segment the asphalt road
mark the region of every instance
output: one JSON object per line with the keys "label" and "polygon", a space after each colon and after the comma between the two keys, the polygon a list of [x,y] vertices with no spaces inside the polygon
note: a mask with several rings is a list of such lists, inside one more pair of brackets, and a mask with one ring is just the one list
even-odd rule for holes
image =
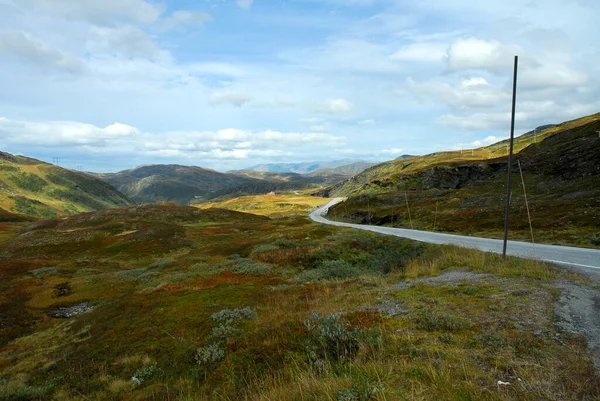
{"label": "asphalt road", "polygon": [[[330,207],[342,200],[342,198],[336,198],[326,205],[315,210],[308,216],[315,222],[337,226],[354,228],[371,231],[387,235],[391,235],[434,244],[447,244],[478,249],[487,252],[502,253],[503,241],[494,239],[456,235],[424,231],[377,226],[353,224],[327,220],[324,216]],[[530,259],[536,259],[553,263],[587,270],[592,269],[600,269],[600,250],[540,244],[535,244],[535,256],[532,243],[513,241],[508,241],[507,254]]]}

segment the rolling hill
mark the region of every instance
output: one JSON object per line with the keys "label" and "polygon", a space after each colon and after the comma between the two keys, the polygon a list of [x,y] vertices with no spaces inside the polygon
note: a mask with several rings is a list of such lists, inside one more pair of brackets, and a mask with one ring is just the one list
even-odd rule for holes
{"label": "rolling hill", "polygon": [[218,172],[213,170],[194,166],[170,165],[146,165],[112,174],[91,174],[105,181],[138,203],[172,202],[180,204],[188,204],[192,202],[201,202],[221,197],[226,197],[257,194],[265,194],[273,191],[296,190],[314,187],[317,180],[291,174],[280,174],[240,172],[239,174]]}
{"label": "rolling hill", "polygon": [[294,191],[326,185],[332,185],[352,176],[356,171],[360,171],[369,164],[359,164],[346,165],[328,170],[319,170],[309,174],[302,174],[286,172],[275,173],[271,172],[251,170],[240,170],[223,173],[201,167],[176,165],[148,165],[110,174],[87,173],[105,181],[134,201],[140,203],[172,202],[180,204],[198,203],[219,198],[229,198],[238,196],[266,194],[272,191]]}
{"label": "rolling hill", "polygon": [[88,211],[94,211],[109,208],[127,206],[132,203],[129,199],[106,183],[87,174],[69,170],[34,159],[22,156],[16,156],[0,151],[0,220],[9,221],[28,220],[32,217],[50,218],[66,214],[75,214]]}
{"label": "rolling hill", "polygon": [[[466,151],[443,152],[419,157],[398,159],[375,166],[350,179],[319,192],[323,196],[349,196],[348,200],[330,209],[330,217],[346,221],[497,237],[502,234],[507,166],[506,147],[509,141],[503,141],[490,146]],[[536,237],[543,242],[584,246],[600,246],[600,139],[596,131],[600,130],[600,113],[556,125],[546,126],[516,138],[511,210],[511,237],[515,239],[531,239],[523,188],[517,162],[521,163]]]}

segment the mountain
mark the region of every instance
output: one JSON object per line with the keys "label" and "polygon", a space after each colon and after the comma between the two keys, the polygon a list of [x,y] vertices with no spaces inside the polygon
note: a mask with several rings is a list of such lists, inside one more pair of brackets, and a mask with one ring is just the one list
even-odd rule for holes
{"label": "mountain", "polygon": [[358,173],[357,169],[360,165],[373,164],[363,160],[353,159],[341,159],[343,160],[338,160],[326,162],[319,161],[313,162],[289,163],[269,164],[262,164],[250,167],[245,170],[249,170],[276,173],[290,173],[307,174],[323,169],[333,169],[339,167],[356,164],[356,167],[349,167],[349,169],[354,169]]}
{"label": "mountain", "polygon": [[[352,178],[323,190],[318,194],[329,196],[349,196],[348,200],[332,208],[329,213],[332,218],[352,222],[399,226],[499,237],[502,233],[508,158],[506,154],[508,141],[503,141],[490,146],[466,151],[442,152],[424,156],[398,159],[377,165]],[[515,139],[515,163],[513,170],[511,213],[511,227],[515,239],[531,239],[524,194],[517,162],[521,165],[536,237],[546,242],[590,246],[600,246],[600,138],[597,132],[600,128],[600,113],[560,124],[541,127]]]}
{"label": "mountain", "polygon": [[298,190],[313,187],[317,184],[328,182],[326,178],[311,178],[302,176],[298,174],[279,174],[250,171],[243,171],[223,173],[200,167],[176,165],[148,165],[111,174],[91,174],[105,181],[138,203],[174,202],[180,204],[196,203],[214,199],[245,195],[264,194],[274,191]]}
{"label": "mountain", "polygon": [[193,166],[171,165],[147,165],[111,174],[93,174],[110,184],[133,200],[140,203],[151,203],[167,201],[185,204],[196,197],[206,197],[213,192],[230,187],[234,187],[256,181],[252,178],[222,173],[209,169]]}
{"label": "mountain", "polygon": [[360,161],[335,167],[331,168],[321,168],[305,175],[312,177],[330,177],[337,176],[341,177],[346,176],[346,178],[356,175],[373,166],[377,164],[376,163]]}
{"label": "mountain", "polygon": [[84,212],[131,205],[131,201],[108,184],[87,174],[66,169],[34,159],[22,156],[16,156],[0,151],[0,221],[25,219],[29,216],[48,218],[66,214],[74,214]]}

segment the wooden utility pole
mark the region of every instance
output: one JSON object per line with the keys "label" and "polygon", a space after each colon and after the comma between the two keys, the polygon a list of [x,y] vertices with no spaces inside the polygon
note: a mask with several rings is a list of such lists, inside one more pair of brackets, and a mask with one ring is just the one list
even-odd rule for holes
{"label": "wooden utility pole", "polygon": [[514,61],[513,86],[512,103],[511,125],[510,136],[510,147],[508,165],[506,200],[504,223],[503,257],[503,260],[506,260],[508,233],[509,212],[511,197],[511,184],[512,162],[514,139],[515,113],[516,107],[516,94],[517,82],[518,60],[518,56],[515,56]]}

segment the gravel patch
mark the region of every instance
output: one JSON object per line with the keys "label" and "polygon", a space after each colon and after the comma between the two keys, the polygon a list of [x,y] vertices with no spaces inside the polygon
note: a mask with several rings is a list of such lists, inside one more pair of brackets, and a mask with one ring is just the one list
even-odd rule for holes
{"label": "gravel patch", "polygon": [[564,282],[557,285],[562,291],[561,296],[557,304],[555,309],[558,320],[558,324],[561,330],[576,335],[581,335],[585,338],[593,360],[596,371],[600,375],[600,291],[597,289],[589,288]]}
{"label": "gravel patch", "polygon": [[421,278],[399,283],[390,286],[390,290],[402,290],[410,288],[419,283],[430,285],[443,284],[459,284],[468,281],[480,281],[494,276],[489,275],[491,274],[476,273],[464,271],[450,271],[438,276]]}

